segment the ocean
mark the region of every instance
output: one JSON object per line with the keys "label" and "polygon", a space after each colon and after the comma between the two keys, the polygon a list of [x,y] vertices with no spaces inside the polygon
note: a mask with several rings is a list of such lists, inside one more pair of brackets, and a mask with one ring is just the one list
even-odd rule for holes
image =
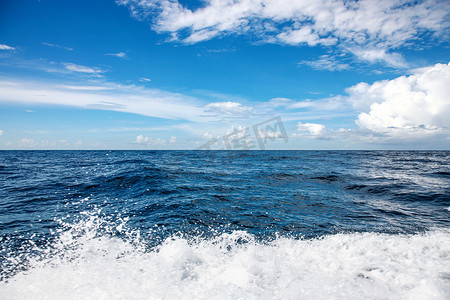
{"label": "ocean", "polygon": [[0,151],[0,299],[450,299],[450,151]]}

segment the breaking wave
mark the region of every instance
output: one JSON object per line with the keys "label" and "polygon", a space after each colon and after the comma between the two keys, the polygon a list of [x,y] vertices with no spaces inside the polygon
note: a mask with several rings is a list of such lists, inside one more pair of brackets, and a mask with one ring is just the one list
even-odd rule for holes
{"label": "breaking wave", "polygon": [[319,299],[339,298],[354,299],[379,299],[388,297],[398,299],[444,299],[450,297],[450,231],[443,229],[414,234],[352,233],[333,234],[310,239],[283,237],[261,240],[244,231],[217,232],[208,237],[176,234],[155,243],[141,236],[139,231],[127,229],[126,219],[111,221],[97,212],[85,213],[78,221],[70,223],[63,222],[48,243],[39,244],[28,240],[28,247],[22,247],[22,253],[3,249],[3,253],[10,253],[3,261],[3,279],[0,283],[0,299],[226,299],[296,299],[300,298]]}

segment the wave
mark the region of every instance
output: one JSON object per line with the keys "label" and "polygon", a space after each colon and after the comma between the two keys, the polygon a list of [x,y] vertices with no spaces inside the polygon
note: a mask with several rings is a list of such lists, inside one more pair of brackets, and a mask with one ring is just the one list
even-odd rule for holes
{"label": "wave", "polygon": [[63,223],[52,242],[45,246],[33,246],[33,255],[23,256],[10,253],[9,260],[25,269],[0,282],[0,299],[217,299],[294,299],[303,298],[326,299],[333,298],[362,299],[401,298],[444,299],[450,297],[450,230],[436,230],[411,235],[372,233],[354,233],[326,235],[315,239],[280,237],[262,242],[243,230],[218,233],[209,237],[187,236],[180,233],[165,239],[152,246],[138,231],[127,230],[126,220],[109,221],[95,213],[85,213],[83,218],[72,224]]}

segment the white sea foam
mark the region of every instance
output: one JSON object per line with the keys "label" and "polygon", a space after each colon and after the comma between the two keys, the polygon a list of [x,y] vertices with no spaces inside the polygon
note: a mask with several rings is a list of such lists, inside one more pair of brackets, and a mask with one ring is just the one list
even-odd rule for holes
{"label": "white sea foam", "polygon": [[[304,239],[280,238],[264,243],[255,241],[252,235],[241,231],[221,234],[209,239],[174,237],[167,239],[154,249],[148,250],[135,234],[127,233],[129,238],[121,239],[98,233],[101,221],[95,215],[62,232],[57,243],[50,249],[43,249],[42,253],[50,253],[46,259],[31,261],[32,268],[0,284],[0,299],[260,299],[386,299],[450,299],[450,230],[435,230],[425,234],[405,235],[394,235],[370,233],[342,234],[331,235],[318,239]],[[123,230],[120,224],[115,230]]]}

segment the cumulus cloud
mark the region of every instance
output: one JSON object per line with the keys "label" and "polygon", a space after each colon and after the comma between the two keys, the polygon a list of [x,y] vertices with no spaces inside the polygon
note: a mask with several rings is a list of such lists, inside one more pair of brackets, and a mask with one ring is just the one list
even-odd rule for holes
{"label": "cumulus cloud", "polygon": [[7,50],[12,51],[16,49],[15,47],[9,46],[4,44],[0,44],[0,50]]}
{"label": "cumulus cloud", "polygon": [[153,23],[153,29],[161,33],[168,33],[173,41],[179,41],[187,43],[195,43],[208,40],[226,34],[249,34],[265,42],[295,45],[339,45],[351,50],[361,59],[371,62],[385,62],[393,66],[404,67],[404,62],[399,54],[389,52],[388,49],[395,49],[403,46],[412,40],[419,40],[423,33],[430,33],[435,36],[444,35],[450,26],[448,16],[450,9],[450,2],[445,0],[427,0],[423,1],[401,0],[389,1],[357,0],[319,0],[315,1],[293,0],[278,1],[268,0],[204,0],[202,6],[195,9],[189,9],[175,0],[116,0],[118,4],[127,6],[133,16],[139,19],[150,18]]}
{"label": "cumulus cloud", "polygon": [[343,111],[346,106],[352,106],[357,115],[355,122],[359,128],[342,128],[336,129],[327,127],[321,124],[299,122],[293,135],[295,137],[306,137],[324,139],[333,139],[344,140],[350,142],[377,143],[405,145],[401,143],[422,143],[426,141],[438,147],[443,145],[450,140],[450,73],[450,63],[448,64],[437,64],[430,67],[413,70],[409,76],[403,76],[390,80],[377,81],[371,84],[363,82],[346,89],[348,96],[337,96],[324,99],[299,101],[288,104],[292,108],[307,108],[313,110],[318,106],[322,110],[326,107]]}
{"label": "cumulus cloud", "polygon": [[165,146],[168,144],[172,144],[176,143],[176,137],[174,136],[172,136],[168,139],[162,139],[158,138],[154,139],[150,137],[147,137],[142,135],[138,135],[135,140],[135,143],[138,144],[149,146],[157,146],[155,147],[161,146]]}
{"label": "cumulus cloud", "polygon": [[267,138],[271,139],[278,138],[284,138],[283,133],[279,131],[269,131],[259,128],[257,130],[257,136],[263,138]]}
{"label": "cumulus cloud", "polygon": [[103,73],[104,71],[98,68],[95,68],[84,66],[71,63],[63,63],[64,67],[69,71],[83,73],[92,74],[96,74]]}
{"label": "cumulus cloud", "polygon": [[238,125],[240,126],[236,126],[232,125],[231,128],[228,128],[225,135],[227,139],[232,140],[242,139],[247,137],[249,134],[249,127]]}
{"label": "cumulus cloud", "polygon": [[24,138],[20,140],[19,143],[20,146],[23,147],[29,148],[38,146],[38,143],[33,139]]}
{"label": "cumulus cloud", "polygon": [[294,135],[297,136],[316,136],[314,137],[320,136],[324,134],[326,130],[326,128],[324,125],[315,123],[305,123],[299,122],[297,125],[296,130]]}
{"label": "cumulus cloud", "polygon": [[378,81],[370,85],[366,83],[360,83],[348,89],[350,95],[349,101],[353,103],[354,107],[363,111],[368,107],[368,112],[359,113],[356,123],[362,128],[377,132],[395,132],[401,131],[419,132],[428,131],[435,132],[450,129],[450,64],[437,64],[434,66],[418,70],[410,76],[403,76],[390,80]]}
{"label": "cumulus cloud", "polygon": [[135,142],[139,144],[144,144],[145,142],[145,144],[149,143],[152,139],[148,137],[144,137],[143,135],[138,135],[136,138]]}

